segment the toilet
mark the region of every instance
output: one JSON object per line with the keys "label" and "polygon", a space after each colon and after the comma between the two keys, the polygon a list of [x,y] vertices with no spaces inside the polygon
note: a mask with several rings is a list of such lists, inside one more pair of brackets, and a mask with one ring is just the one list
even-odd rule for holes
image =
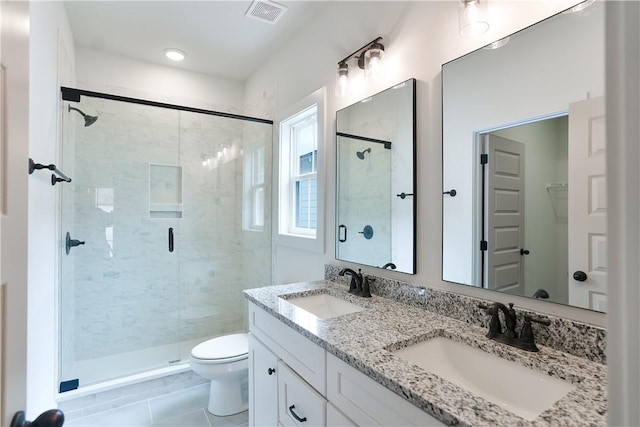
{"label": "toilet", "polygon": [[222,336],[208,340],[197,345],[192,350],[190,356],[190,362],[192,370],[201,376],[211,381],[208,409],[210,413],[219,416],[233,415],[248,409],[247,385],[248,381],[248,334],[243,333]]}

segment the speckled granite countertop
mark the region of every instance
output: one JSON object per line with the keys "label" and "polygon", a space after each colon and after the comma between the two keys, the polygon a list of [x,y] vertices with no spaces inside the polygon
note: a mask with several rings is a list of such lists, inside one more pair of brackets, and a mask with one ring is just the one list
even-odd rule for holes
{"label": "speckled granite countertop", "polygon": [[[346,286],[328,281],[317,281],[244,290],[244,294],[248,299],[326,350],[448,425],[477,426],[606,426],[606,366],[588,360],[539,345],[540,353],[531,353],[491,341],[485,337],[486,330],[482,328],[382,297],[362,298],[346,293]],[[576,388],[532,421],[528,421],[494,404],[397,357],[391,351],[436,336],[444,336],[467,344],[575,384]],[[299,309],[285,299],[317,293],[327,293],[367,308],[359,312],[301,325],[294,320]]]}

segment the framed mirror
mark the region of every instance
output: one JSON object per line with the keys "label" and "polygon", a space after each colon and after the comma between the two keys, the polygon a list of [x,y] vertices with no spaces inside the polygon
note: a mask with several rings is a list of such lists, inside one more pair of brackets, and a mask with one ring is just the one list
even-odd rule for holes
{"label": "framed mirror", "polygon": [[336,258],[373,267],[386,268],[415,275],[415,126],[416,102],[415,79],[410,79],[336,112],[337,157],[336,244]]}
{"label": "framed mirror", "polygon": [[605,134],[604,99],[604,3],[596,2],[578,11],[568,10],[442,66],[443,102],[443,280],[605,312],[607,299]]}

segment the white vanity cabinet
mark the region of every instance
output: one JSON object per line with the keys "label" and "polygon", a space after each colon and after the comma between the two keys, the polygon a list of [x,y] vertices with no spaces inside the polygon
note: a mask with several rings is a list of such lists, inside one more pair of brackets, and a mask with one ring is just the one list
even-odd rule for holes
{"label": "white vanity cabinet", "polygon": [[276,425],[277,419],[277,400],[278,384],[277,379],[278,369],[278,358],[263,344],[254,336],[249,334],[249,404],[250,408],[249,415],[250,416],[249,425],[256,426],[272,426]]}
{"label": "white vanity cabinet", "polygon": [[249,328],[251,333],[249,343],[249,425],[258,427],[265,426],[415,426],[443,426],[444,424],[326,351],[251,302],[249,308]]}
{"label": "white vanity cabinet", "polygon": [[327,354],[327,399],[354,423],[351,425],[366,426],[383,426],[387,427],[398,426],[444,426],[444,424],[344,362],[331,354]]}

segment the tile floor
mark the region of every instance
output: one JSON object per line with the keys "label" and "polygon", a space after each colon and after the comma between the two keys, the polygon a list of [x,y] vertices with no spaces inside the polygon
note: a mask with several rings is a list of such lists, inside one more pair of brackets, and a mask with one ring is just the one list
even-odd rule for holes
{"label": "tile floor", "polygon": [[87,427],[149,427],[153,426],[176,427],[244,427],[248,425],[248,415],[246,411],[236,415],[225,417],[217,417],[207,412],[206,408],[208,401],[209,383],[146,400],[127,405],[121,407],[79,418],[72,419],[65,421],[64,426]]}

